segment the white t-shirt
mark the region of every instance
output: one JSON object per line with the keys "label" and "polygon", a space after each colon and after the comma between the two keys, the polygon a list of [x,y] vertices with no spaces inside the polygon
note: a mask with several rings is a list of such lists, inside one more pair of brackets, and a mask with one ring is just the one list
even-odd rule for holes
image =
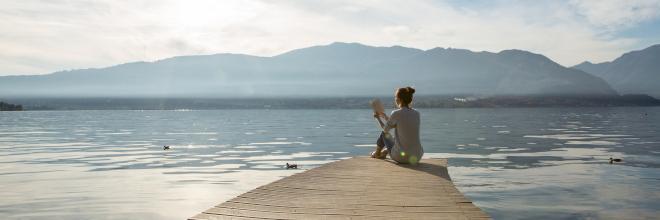
{"label": "white t-shirt", "polygon": [[390,153],[390,157],[394,160],[400,163],[408,163],[415,164],[419,162],[423,155],[423,149],[421,145],[419,133],[420,127],[420,115],[418,111],[410,108],[405,107],[400,109],[392,111],[389,122],[387,122],[386,131],[388,131],[392,128],[395,128],[395,144]]}

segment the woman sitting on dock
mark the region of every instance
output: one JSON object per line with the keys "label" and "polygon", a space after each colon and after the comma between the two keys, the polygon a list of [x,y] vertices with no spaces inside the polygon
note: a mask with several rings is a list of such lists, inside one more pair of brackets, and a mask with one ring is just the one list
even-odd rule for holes
{"label": "woman sitting on dock", "polygon": [[[420,113],[411,107],[415,90],[409,86],[404,88],[398,88],[395,93],[395,101],[398,108],[392,112],[390,118],[384,112],[376,112],[374,115],[383,130],[378,138],[376,151],[372,152],[372,157],[384,160],[389,153],[391,159],[399,163],[407,163],[414,164],[418,163],[424,153],[421,144],[419,135],[420,125]],[[394,138],[389,134],[389,130],[395,128],[395,133]],[[379,120],[382,116],[387,122]]]}

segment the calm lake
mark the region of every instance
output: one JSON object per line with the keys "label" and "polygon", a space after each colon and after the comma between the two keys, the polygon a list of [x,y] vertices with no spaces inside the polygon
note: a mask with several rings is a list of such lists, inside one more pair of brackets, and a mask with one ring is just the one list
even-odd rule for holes
{"label": "calm lake", "polygon": [[[0,112],[0,219],[184,219],[251,189],[289,175],[343,158],[368,154],[373,148],[379,130],[368,109],[347,110],[255,110],[159,111],[46,111]],[[585,219],[658,218],[660,212],[660,107],[622,107],[618,108],[509,108],[487,109],[418,109],[422,115],[422,143],[426,153],[424,158],[449,158],[449,172],[457,187],[478,206],[497,219]],[[287,170],[282,167],[287,162],[300,164],[301,170]],[[624,159],[621,163],[609,164],[609,157]],[[163,151],[163,145],[171,145],[171,150]]]}

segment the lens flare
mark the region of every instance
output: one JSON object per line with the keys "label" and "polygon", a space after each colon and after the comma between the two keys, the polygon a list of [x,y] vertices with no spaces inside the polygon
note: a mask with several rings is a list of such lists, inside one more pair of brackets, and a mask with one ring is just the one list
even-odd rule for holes
{"label": "lens flare", "polygon": [[419,160],[416,156],[410,156],[408,160],[409,163],[412,164],[416,164],[420,161]]}

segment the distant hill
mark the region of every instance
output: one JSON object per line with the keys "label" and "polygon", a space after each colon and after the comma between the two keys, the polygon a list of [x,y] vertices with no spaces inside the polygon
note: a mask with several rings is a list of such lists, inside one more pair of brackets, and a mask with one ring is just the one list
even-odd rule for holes
{"label": "distant hill", "polygon": [[606,80],[614,89],[623,94],[648,94],[656,97],[660,97],[660,44],[642,50],[626,53],[613,61],[595,64],[587,61],[572,67],[600,77]]}
{"label": "distant hill", "polygon": [[580,70],[566,68],[541,55],[519,50],[507,50],[497,53],[441,48],[422,50],[397,46],[391,47],[375,47],[354,43],[334,43],[329,45],[317,46],[295,50],[272,57],[264,57],[236,54],[221,54],[177,57],[151,62],[138,62],[97,69],[85,69],[57,72],[45,75],[17,76],[0,76],[0,97],[178,97],[217,98],[227,97],[236,98],[263,97],[362,96],[391,95],[396,87],[411,85],[417,87],[419,94],[428,95],[460,94],[493,95],[613,95],[618,94],[604,81]]}

